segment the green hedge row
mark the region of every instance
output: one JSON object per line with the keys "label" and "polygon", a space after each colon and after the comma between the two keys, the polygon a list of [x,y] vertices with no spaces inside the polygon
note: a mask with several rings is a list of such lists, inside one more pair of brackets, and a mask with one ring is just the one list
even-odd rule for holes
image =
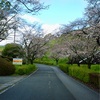
{"label": "green hedge row", "polygon": [[89,82],[90,78],[89,79],[89,74],[95,72],[95,71],[88,69],[85,65],[83,68],[83,64],[81,67],[78,67],[78,66],[74,64],[75,65],[64,64],[60,64],[59,67],[61,70],[70,75],[78,79],[79,79],[84,82]]}
{"label": "green hedge row", "polygon": [[68,59],[66,58],[59,59],[58,64],[58,65],[57,65],[55,60],[51,58],[47,57],[44,57],[40,59],[39,58],[34,60],[34,63],[39,63],[43,64],[52,65],[58,66],[60,64],[63,65],[61,64],[66,64],[67,61],[68,63]]}
{"label": "green hedge row", "polygon": [[15,74],[22,75],[27,75],[31,73],[36,70],[36,66],[34,65],[23,65],[19,66],[16,66],[16,69]]}
{"label": "green hedge row", "polygon": [[46,61],[42,61],[38,60],[40,61],[34,61],[34,63],[37,63],[49,65],[55,65],[55,63]]}
{"label": "green hedge row", "polygon": [[69,73],[69,69],[70,65],[64,64],[59,64],[59,68],[64,72],[68,74]]}
{"label": "green hedge row", "polygon": [[69,70],[69,75],[73,76],[74,77],[79,79],[84,82],[89,82],[90,81],[89,76],[89,74],[93,72],[94,71],[87,69],[89,68],[85,68],[74,66],[72,67],[70,67]]}
{"label": "green hedge row", "polygon": [[72,76],[86,83],[89,83],[98,88],[100,88],[100,66],[98,65],[93,65],[92,64],[91,69],[88,69],[87,65],[81,65],[79,68],[78,66],[74,64],[75,65],[64,64],[60,64],[59,67],[60,69],[71,76]]}

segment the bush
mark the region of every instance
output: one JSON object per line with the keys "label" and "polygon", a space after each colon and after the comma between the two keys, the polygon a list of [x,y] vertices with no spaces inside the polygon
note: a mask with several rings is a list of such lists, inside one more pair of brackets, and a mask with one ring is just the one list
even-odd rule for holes
{"label": "bush", "polygon": [[68,62],[68,58],[63,58],[58,60],[60,61],[57,63],[62,64],[67,64]]}
{"label": "bush", "polygon": [[23,65],[21,66],[16,66],[16,69],[15,74],[24,75],[26,74],[27,75],[31,73],[36,70],[36,66],[34,65]]}
{"label": "bush", "polygon": [[0,75],[2,75],[2,76],[14,74],[15,70],[15,67],[12,63],[1,57],[0,58]]}
{"label": "bush", "polygon": [[8,43],[10,44],[6,44],[5,47],[2,52],[2,55],[8,57],[16,58],[17,57],[22,58],[24,54],[24,52],[21,45],[20,44],[12,43]]}
{"label": "bush", "polygon": [[69,69],[70,65],[66,64],[59,64],[59,68],[66,73],[69,73]]}
{"label": "bush", "polygon": [[89,82],[90,78],[89,80],[89,73],[92,73],[94,71],[87,69],[89,68],[85,68],[74,66],[73,66],[69,68],[69,75],[70,75],[79,79],[84,82]]}

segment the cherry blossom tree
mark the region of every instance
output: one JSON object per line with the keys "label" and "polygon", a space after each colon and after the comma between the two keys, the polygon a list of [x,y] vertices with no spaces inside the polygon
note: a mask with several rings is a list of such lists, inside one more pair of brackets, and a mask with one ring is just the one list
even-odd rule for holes
{"label": "cherry blossom tree", "polygon": [[5,39],[6,39],[8,35],[12,32],[11,30],[13,29],[15,32],[16,30],[15,22],[17,26],[16,20],[13,19],[15,18],[17,19],[17,23],[19,21],[16,17],[20,14],[22,14],[29,13],[33,15],[37,14],[40,10],[48,8],[48,6],[45,6],[44,3],[43,3],[38,0],[1,0],[0,3],[0,42]]}
{"label": "cherry blossom tree", "polygon": [[47,40],[43,37],[42,33],[43,35],[43,32],[41,28],[36,26],[37,25],[33,25],[33,28],[32,26],[29,28],[30,27],[26,28],[24,27],[23,31],[20,30],[21,35],[22,33],[21,43],[23,46],[24,50],[26,53],[25,52],[25,57],[24,58],[26,59],[26,63],[30,63],[33,64],[33,62],[36,58],[41,57],[43,56],[47,49],[46,43],[47,44],[49,40]]}

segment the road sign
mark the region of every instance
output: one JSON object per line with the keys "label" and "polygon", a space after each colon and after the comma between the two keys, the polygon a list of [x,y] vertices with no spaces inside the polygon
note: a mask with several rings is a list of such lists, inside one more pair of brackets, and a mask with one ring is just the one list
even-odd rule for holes
{"label": "road sign", "polygon": [[22,65],[23,59],[21,58],[13,58],[13,64],[16,65]]}

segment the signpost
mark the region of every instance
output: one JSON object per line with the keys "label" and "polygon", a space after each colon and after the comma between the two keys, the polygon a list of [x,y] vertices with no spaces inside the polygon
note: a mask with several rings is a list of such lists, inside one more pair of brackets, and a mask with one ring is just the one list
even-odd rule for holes
{"label": "signpost", "polygon": [[13,58],[13,64],[16,65],[22,65],[23,59],[21,58]]}

